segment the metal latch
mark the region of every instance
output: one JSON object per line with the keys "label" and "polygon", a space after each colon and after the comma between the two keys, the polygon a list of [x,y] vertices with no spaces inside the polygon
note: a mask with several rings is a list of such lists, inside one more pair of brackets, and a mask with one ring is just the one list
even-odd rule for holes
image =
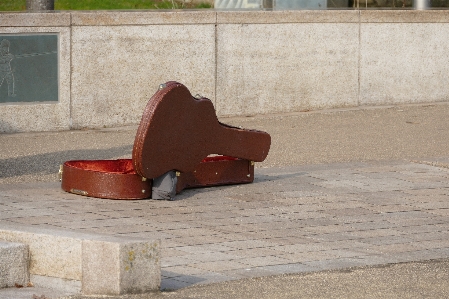
{"label": "metal latch", "polygon": [[62,181],[63,169],[63,165],[60,165],[59,171],[58,174],[59,181]]}

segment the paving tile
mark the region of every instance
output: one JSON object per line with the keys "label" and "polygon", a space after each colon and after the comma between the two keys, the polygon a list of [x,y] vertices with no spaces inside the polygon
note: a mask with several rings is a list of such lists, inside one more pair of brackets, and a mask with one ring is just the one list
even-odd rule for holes
{"label": "paving tile", "polygon": [[353,222],[349,224],[348,224],[351,228],[350,232],[351,231],[362,231],[360,232],[367,231],[383,229],[394,229],[397,227],[396,226],[386,220],[381,220],[379,221],[358,222]]}
{"label": "paving tile", "polygon": [[230,270],[226,270],[222,272],[223,275],[237,279],[248,278],[267,276],[269,276],[277,274],[276,271],[270,271],[269,269],[265,269],[265,267],[251,267],[253,268],[249,268]]}
{"label": "paving tile", "polygon": [[198,284],[201,284],[218,283],[223,281],[232,280],[235,278],[218,273],[214,272],[210,272],[206,274],[202,274],[194,277],[191,277],[191,282],[198,281]]}
{"label": "paving tile", "polygon": [[272,247],[260,248],[242,249],[238,249],[230,251],[230,253],[231,253],[242,258],[264,257],[267,256],[280,256],[280,251],[276,250],[276,246],[270,246]]}
{"label": "paving tile", "polygon": [[273,274],[278,274],[276,275],[283,274],[299,273],[308,272],[313,272],[318,270],[318,268],[312,265],[305,264],[301,263],[291,263],[289,264],[275,265],[260,267],[263,270],[269,271]]}
{"label": "paving tile", "polygon": [[390,235],[386,236],[379,236],[367,237],[359,241],[368,244],[381,246],[384,245],[400,244],[415,243],[416,240],[415,240],[407,235]]}
{"label": "paving tile", "polygon": [[338,259],[326,260],[312,261],[308,262],[304,262],[305,265],[316,268],[318,270],[329,270],[346,268],[353,267],[357,267],[365,265],[365,263],[363,259],[353,258],[336,258]]}
{"label": "paving tile", "polygon": [[277,265],[284,264],[289,262],[290,261],[286,259],[281,257],[275,256],[263,256],[259,257],[247,257],[239,261],[241,263],[250,267],[257,267],[273,265]]}
{"label": "paving tile", "polygon": [[242,258],[238,255],[234,255],[231,251],[226,252],[202,251],[204,252],[193,253],[185,255],[183,255],[183,258],[190,261],[195,264],[199,262],[204,263],[214,262],[219,261],[223,261],[238,260]]}
{"label": "paving tile", "polygon": [[161,275],[166,278],[171,278],[184,276],[189,275],[196,275],[205,274],[205,270],[204,270],[189,266],[171,266],[167,267],[163,267],[165,268],[161,271]]}
{"label": "paving tile", "polygon": [[247,268],[248,266],[242,263],[237,260],[228,260],[226,261],[212,261],[194,264],[196,268],[215,273],[220,273],[218,272],[224,271],[240,269]]}
{"label": "paving tile", "polygon": [[353,231],[347,232],[350,234],[349,235],[364,239],[363,240],[363,241],[367,238],[383,237],[387,236],[391,237],[392,236],[398,236],[404,233],[399,230],[400,229],[382,228],[378,228],[380,229],[362,230]]}
{"label": "paving tile", "polygon": [[178,280],[175,278],[163,278],[161,282],[161,287],[160,287],[162,291],[167,291],[179,289],[192,285],[192,283],[190,283]]}

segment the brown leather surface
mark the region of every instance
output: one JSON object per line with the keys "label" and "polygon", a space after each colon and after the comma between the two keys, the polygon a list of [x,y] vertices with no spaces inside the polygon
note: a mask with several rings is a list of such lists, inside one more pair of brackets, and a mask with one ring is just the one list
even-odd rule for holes
{"label": "brown leather surface", "polygon": [[[63,164],[61,180],[61,186],[64,191],[85,196],[112,199],[142,199],[151,198],[152,179],[142,181],[142,177],[136,174],[132,167],[132,159],[120,159],[118,160],[80,160],[68,161]],[[251,161],[239,159],[231,157],[224,157],[220,156],[207,158],[197,165],[193,172],[181,173],[177,180],[176,191],[178,193],[187,188],[203,187],[243,183],[251,183],[254,178],[254,166]]]}
{"label": "brown leather surface", "polygon": [[133,162],[136,172],[142,176],[150,178],[157,177],[171,170],[175,170],[185,173],[194,171],[195,167],[206,157],[211,154],[225,155],[253,161],[263,161],[267,156],[271,143],[271,138],[269,134],[259,131],[241,129],[219,123],[212,102],[207,98],[195,99],[185,86],[176,82],[167,82],[164,88],[159,89],[149,101],[144,111],[143,116],[136,135],[133,151]]}
{"label": "brown leather surface", "polygon": [[121,159],[119,160],[80,160],[68,161],[63,164],[61,182],[61,186],[64,191],[76,194],[93,197],[113,199],[142,199],[151,197],[152,180],[142,181],[142,177],[134,172],[131,159]]}
{"label": "brown leather surface", "polygon": [[199,164],[197,166],[193,172],[181,173],[178,178],[176,191],[178,193],[184,189],[189,188],[203,187],[224,185],[246,183],[251,183],[254,179],[254,165],[251,161],[228,157],[221,157],[210,157],[205,159]]}

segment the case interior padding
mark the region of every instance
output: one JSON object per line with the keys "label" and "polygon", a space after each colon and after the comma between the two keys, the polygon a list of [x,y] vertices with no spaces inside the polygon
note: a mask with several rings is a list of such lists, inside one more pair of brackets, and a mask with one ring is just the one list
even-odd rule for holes
{"label": "case interior padding", "polygon": [[[64,162],[61,180],[62,184],[62,189],[68,192],[86,196],[113,199],[140,199],[151,198],[152,179],[146,179],[137,174],[133,168],[133,164],[131,159],[119,159],[115,160],[75,160]],[[250,161],[227,156],[211,156],[204,159],[197,166],[193,172],[185,173],[179,173],[178,181],[176,187],[176,192],[178,193],[186,188],[213,186],[241,183],[249,183],[253,181],[254,177],[254,167],[252,162]]]}

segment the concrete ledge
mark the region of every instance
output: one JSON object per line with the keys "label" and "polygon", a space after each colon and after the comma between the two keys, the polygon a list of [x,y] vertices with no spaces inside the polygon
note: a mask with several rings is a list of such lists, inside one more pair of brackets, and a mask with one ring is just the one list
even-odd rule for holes
{"label": "concrete ledge", "polygon": [[25,286],[29,283],[29,273],[28,269],[29,263],[29,253],[28,246],[24,244],[0,241],[0,288],[13,287],[18,285]]}
{"label": "concrete ledge", "polygon": [[101,295],[114,295],[130,293],[141,293],[159,290],[161,280],[160,263],[160,241],[135,238],[120,238],[101,235],[76,233],[68,231],[37,229],[32,228],[1,225],[0,230],[0,240],[5,240],[11,242],[19,242],[29,246],[30,256],[30,265],[29,270],[33,283],[39,286],[52,288],[67,291]]}
{"label": "concrete ledge", "polygon": [[360,10],[360,22],[363,23],[449,23],[448,14],[449,12],[446,10]]}
{"label": "concrete ledge", "polygon": [[132,25],[156,25],[167,24],[171,25],[178,24],[214,24],[216,20],[216,13],[210,10],[190,11],[189,10],[183,11],[174,10],[166,11],[155,10],[145,11],[139,10],[141,11],[101,11],[79,12],[72,12],[72,25],[81,26],[91,26]]}
{"label": "concrete ledge", "polygon": [[217,24],[271,24],[294,23],[359,23],[359,11],[355,10],[292,10],[288,11],[217,11]]}
{"label": "concrete ledge", "polygon": [[20,26],[23,27],[43,27],[66,26],[70,26],[71,20],[71,14],[66,12],[55,12],[39,13],[17,12],[11,12],[6,13],[0,13],[0,27]]}

